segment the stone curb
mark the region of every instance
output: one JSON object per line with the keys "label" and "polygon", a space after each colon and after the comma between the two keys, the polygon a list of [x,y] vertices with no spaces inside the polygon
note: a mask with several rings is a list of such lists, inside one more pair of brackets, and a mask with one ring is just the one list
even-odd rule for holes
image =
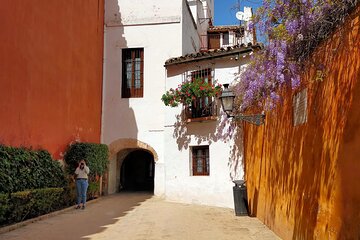
{"label": "stone curb", "polygon": [[[4,227],[0,227],[0,234],[1,234],[12,231],[38,221],[50,218],[51,217],[56,216],[63,213],[67,212],[71,210],[75,210],[73,205],[72,207],[67,207],[67,208],[56,211],[43,215],[30,219]],[[98,198],[88,201],[87,204],[90,204],[98,202],[102,197],[98,197]]]}

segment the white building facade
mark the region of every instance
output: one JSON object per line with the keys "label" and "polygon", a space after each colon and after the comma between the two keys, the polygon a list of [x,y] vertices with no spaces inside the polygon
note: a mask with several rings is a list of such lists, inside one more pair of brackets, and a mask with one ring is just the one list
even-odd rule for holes
{"label": "white building facade", "polygon": [[[221,104],[218,98],[205,98],[197,99],[197,103],[186,106],[180,106],[173,108],[168,107],[165,113],[165,141],[168,145],[164,150],[166,175],[165,180],[166,198],[175,201],[233,208],[234,204],[232,187],[234,186],[233,180],[242,180],[244,176],[243,162],[242,136],[237,130],[235,135],[230,136],[226,134],[229,129],[229,121],[222,113]],[[249,61],[249,56],[260,46],[246,46],[242,45],[214,51],[212,50],[170,59],[165,64],[167,71],[166,87],[175,89],[184,81],[193,78],[201,78],[208,82],[224,84],[233,82],[234,77],[242,71]]]}
{"label": "white building facade", "polygon": [[[108,145],[110,150],[110,158],[109,171],[106,178],[107,185],[105,191],[110,194],[123,190],[153,190],[155,195],[164,197],[171,200],[228,207],[233,207],[230,171],[237,172],[236,178],[242,177],[242,172],[228,165],[233,145],[233,139],[227,142],[217,139],[198,137],[214,135],[213,131],[218,123],[218,119],[204,123],[191,123],[186,125],[186,132],[176,135],[176,124],[186,123],[175,118],[182,112],[182,107],[173,109],[164,106],[161,97],[166,90],[182,81],[184,74],[200,68],[192,64],[168,64],[164,67],[166,61],[178,56],[182,56],[202,50],[210,42],[202,37],[207,35],[213,16],[214,0],[105,0],[104,74],[102,129],[102,142]],[[234,59],[229,65],[224,59],[215,63],[207,60],[202,62],[210,71],[220,83],[231,81],[247,57],[235,61],[236,56],[243,58],[247,53],[228,56]],[[210,176],[192,176],[189,167],[191,155],[189,151],[198,146],[209,146],[210,166]],[[238,161],[241,161],[242,154],[238,154]],[[181,139],[185,139],[185,143],[180,143]]]}

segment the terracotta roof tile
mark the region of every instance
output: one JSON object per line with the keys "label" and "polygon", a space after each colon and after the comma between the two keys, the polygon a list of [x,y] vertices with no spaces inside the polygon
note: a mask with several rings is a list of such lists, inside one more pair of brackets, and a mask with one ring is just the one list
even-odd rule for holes
{"label": "terracotta roof tile", "polygon": [[208,32],[215,32],[232,31],[239,31],[244,29],[244,26],[234,25],[230,25],[226,26],[211,26],[208,30]]}
{"label": "terracotta roof tile", "polygon": [[229,47],[217,49],[212,49],[205,51],[192,53],[188,54],[178,57],[171,58],[167,60],[166,59],[165,66],[167,66],[177,64],[208,59],[221,57],[237,53],[240,54],[245,54],[262,48],[261,44],[252,45],[251,43],[246,44],[248,45],[243,44],[239,45],[236,45],[232,47]]}

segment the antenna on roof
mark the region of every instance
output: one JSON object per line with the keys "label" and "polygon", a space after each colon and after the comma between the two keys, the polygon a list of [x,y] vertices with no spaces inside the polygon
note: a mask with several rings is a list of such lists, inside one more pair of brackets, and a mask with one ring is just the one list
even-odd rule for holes
{"label": "antenna on roof", "polygon": [[240,11],[239,10],[236,14],[236,18],[241,21],[244,21],[245,20],[245,16],[244,12]]}
{"label": "antenna on roof", "polygon": [[236,12],[236,17],[239,21],[239,26],[241,26],[243,19],[241,18],[244,18],[240,15],[243,15],[241,11],[240,12],[241,8],[240,0],[236,1],[238,2],[237,5],[237,11],[239,12]]}
{"label": "antenna on roof", "polygon": [[[244,7],[244,12],[240,11],[239,10],[236,14],[236,18],[241,21],[249,21],[251,17],[251,13],[249,13],[249,11],[247,7]],[[251,9],[250,10],[251,12]]]}

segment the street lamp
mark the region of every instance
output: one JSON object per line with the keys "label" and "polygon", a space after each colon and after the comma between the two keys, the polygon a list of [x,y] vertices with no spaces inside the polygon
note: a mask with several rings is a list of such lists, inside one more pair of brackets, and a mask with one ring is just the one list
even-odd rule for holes
{"label": "street lamp", "polygon": [[221,103],[223,110],[229,118],[234,118],[237,120],[245,121],[258,126],[264,124],[265,120],[265,114],[254,114],[246,115],[242,114],[236,115],[236,116],[232,114],[234,107],[234,102],[235,96],[233,92],[228,88],[230,84],[224,84],[224,89],[220,97]]}

